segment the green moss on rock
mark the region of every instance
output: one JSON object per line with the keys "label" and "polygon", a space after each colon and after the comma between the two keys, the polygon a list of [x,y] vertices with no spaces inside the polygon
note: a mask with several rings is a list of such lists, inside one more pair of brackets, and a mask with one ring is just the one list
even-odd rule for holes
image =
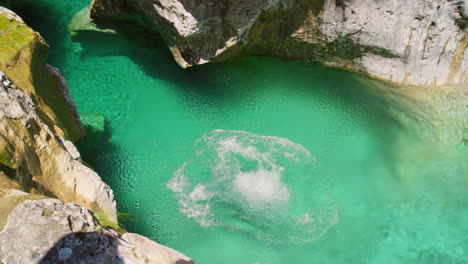
{"label": "green moss on rock", "polygon": [[85,136],[85,134],[80,122],[77,118],[74,106],[70,105],[65,96],[68,92],[61,81],[60,77],[51,72],[46,63],[48,45],[41,36],[23,23],[14,13],[0,13],[0,70],[4,72],[13,83],[29,96],[31,97],[36,105],[38,114],[45,120],[51,129],[59,135],[75,141]]}
{"label": "green moss on rock", "polygon": [[6,166],[11,169],[16,169],[18,164],[18,162],[15,155],[15,149],[6,139],[3,135],[0,135],[0,163]]}
{"label": "green moss on rock", "polygon": [[34,32],[28,27],[23,23],[13,18],[8,14],[4,13],[0,15],[0,60],[7,62],[8,61],[14,60],[17,55],[21,50],[29,45],[36,37]]}

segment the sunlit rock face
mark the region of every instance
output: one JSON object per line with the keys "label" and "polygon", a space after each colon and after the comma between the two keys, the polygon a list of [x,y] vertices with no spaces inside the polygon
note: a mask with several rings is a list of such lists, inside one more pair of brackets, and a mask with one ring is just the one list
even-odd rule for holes
{"label": "sunlit rock face", "polygon": [[70,97],[68,87],[64,78],[58,69],[46,64],[46,60],[48,52],[48,45],[39,33],[28,27],[21,18],[11,11],[5,8],[0,6],[0,31],[1,35],[0,50],[0,70],[18,87],[28,96],[33,98],[38,111],[49,127],[55,131],[58,135],[73,141],[77,141],[85,136],[84,128],[81,123],[73,101]]}
{"label": "sunlit rock face", "polygon": [[18,180],[23,190],[28,191],[35,190],[58,198],[66,202],[72,202],[80,204],[94,211],[104,211],[112,221],[117,222],[116,207],[112,190],[107,186],[93,170],[83,164],[79,153],[71,141],[83,137],[85,133],[74,104],[69,95],[68,87],[64,78],[57,69],[45,63],[47,45],[40,35],[27,26],[20,17],[7,9],[0,7],[0,31],[1,35],[0,64],[0,145],[2,149],[0,153],[0,169],[10,177]]}
{"label": "sunlit rock face", "polygon": [[191,259],[176,251],[161,245],[142,236],[130,233],[120,234],[113,230],[102,227],[93,217],[90,211],[83,207],[75,204],[61,202],[55,199],[40,199],[32,200],[28,199],[14,208],[8,216],[8,220],[0,234],[0,262],[5,263],[140,263],[163,264],[194,264]]}
{"label": "sunlit rock face", "polygon": [[183,68],[212,61],[221,61],[235,56],[250,55],[266,55],[292,58],[310,61],[318,61],[330,65],[364,73],[384,80],[401,84],[424,86],[457,85],[468,83],[468,57],[465,53],[468,42],[467,27],[466,1],[419,0],[415,1],[296,0],[213,1],[209,0],[198,1],[188,0],[169,1],[163,0],[139,0],[135,1],[109,0],[95,0],[91,10],[94,17],[107,18],[130,18],[143,21],[145,26],[160,30],[177,61]]}

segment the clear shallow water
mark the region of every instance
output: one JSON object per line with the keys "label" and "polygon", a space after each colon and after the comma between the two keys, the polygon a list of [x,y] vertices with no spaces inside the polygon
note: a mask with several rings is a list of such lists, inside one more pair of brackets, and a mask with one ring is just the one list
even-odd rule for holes
{"label": "clear shallow water", "polygon": [[73,14],[87,5],[89,1],[18,0],[15,9],[51,43],[50,62],[61,69],[68,80],[72,93],[80,112],[101,112],[109,118],[112,136],[95,149],[81,149],[83,156],[115,191],[120,212],[131,214],[136,221],[123,222],[129,231],[137,232],[183,252],[202,264],[239,263],[285,264],[300,263],[468,263],[468,244],[467,151],[465,146],[447,146],[425,134],[418,122],[404,122],[398,108],[375,96],[375,87],[356,80],[354,74],[317,65],[269,58],[245,58],[222,64],[213,64],[185,70],[180,70],[159,38],[122,24],[118,35],[84,31],[71,39],[66,27]]}

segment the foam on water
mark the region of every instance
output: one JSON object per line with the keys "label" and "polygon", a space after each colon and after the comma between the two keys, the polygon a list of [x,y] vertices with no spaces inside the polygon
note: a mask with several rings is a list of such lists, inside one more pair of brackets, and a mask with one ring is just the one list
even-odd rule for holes
{"label": "foam on water", "polygon": [[283,183],[281,181],[281,177],[280,173],[261,169],[253,172],[242,172],[238,174],[234,180],[234,185],[239,194],[249,203],[249,207],[258,207],[262,204],[271,203],[275,204],[288,202],[290,196],[288,187]]}
{"label": "foam on water", "polygon": [[[247,230],[260,238],[268,237],[276,241],[287,242],[303,242],[318,238],[327,230],[338,222],[338,213],[335,205],[328,195],[323,179],[313,173],[313,168],[315,161],[310,152],[300,145],[283,138],[264,136],[242,131],[215,130],[203,136],[195,145],[196,155],[175,172],[173,177],[166,185],[175,193],[181,212],[204,227],[217,226]],[[314,192],[310,196],[304,195],[297,191],[307,181],[311,181]],[[288,232],[275,233],[280,229]],[[296,208],[293,213],[290,207]]]}

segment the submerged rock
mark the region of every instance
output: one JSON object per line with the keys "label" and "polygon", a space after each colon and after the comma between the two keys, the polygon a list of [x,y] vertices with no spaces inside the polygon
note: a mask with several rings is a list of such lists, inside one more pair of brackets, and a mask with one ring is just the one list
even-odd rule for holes
{"label": "submerged rock", "polygon": [[103,114],[97,113],[80,113],[81,118],[87,134],[87,137],[83,140],[77,143],[78,149],[82,152],[84,156],[90,160],[95,160],[96,156],[99,156],[100,151],[105,148],[110,147],[111,133],[110,126],[107,119]]}
{"label": "submerged rock", "polygon": [[71,21],[69,25],[69,28],[71,35],[76,35],[78,30],[79,31],[96,31],[106,33],[114,34],[117,32],[116,31],[109,29],[102,29],[98,28],[96,24],[93,21],[90,16],[90,10],[89,8],[85,8],[75,14]]}
{"label": "submerged rock", "polygon": [[183,68],[212,61],[222,61],[236,56],[251,55],[260,55],[284,57],[312,61],[318,61],[329,65],[363,73],[388,81],[405,85],[426,86],[459,85],[468,83],[468,56],[465,51],[468,44],[466,1],[418,0],[393,1],[307,0],[277,0],[273,1],[253,0],[249,1],[179,0],[174,1],[152,0],[125,1],[121,0],[93,0],[92,15],[100,18],[131,19],[159,31],[165,39],[176,60]]}
{"label": "submerged rock", "polygon": [[108,133],[106,117],[102,114],[98,113],[80,113],[80,116],[84,126],[87,134],[88,139],[88,141],[91,137],[93,142],[99,142],[103,140],[104,140],[105,135]]}

